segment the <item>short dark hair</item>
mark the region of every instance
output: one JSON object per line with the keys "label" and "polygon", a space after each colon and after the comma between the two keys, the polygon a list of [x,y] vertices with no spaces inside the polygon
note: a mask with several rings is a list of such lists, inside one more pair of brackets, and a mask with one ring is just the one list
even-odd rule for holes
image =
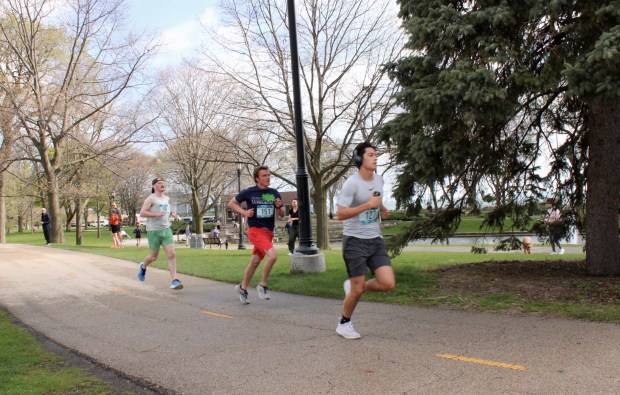
{"label": "short dark hair", "polygon": [[354,158],[355,156],[359,157],[359,161],[354,159],[354,163],[357,168],[360,169],[363,162],[363,157],[367,148],[372,148],[376,150],[377,148],[369,142],[365,141],[360,143],[354,148]]}
{"label": "short dark hair", "polygon": [[[155,185],[157,182],[162,181],[164,180],[160,178],[156,178],[152,180],[152,185]],[[154,188],[152,188],[151,191],[151,193],[155,193]]]}
{"label": "short dark hair", "polygon": [[269,167],[264,165],[263,165],[255,168],[253,172],[253,176],[255,183],[260,171],[265,170],[269,171]]}

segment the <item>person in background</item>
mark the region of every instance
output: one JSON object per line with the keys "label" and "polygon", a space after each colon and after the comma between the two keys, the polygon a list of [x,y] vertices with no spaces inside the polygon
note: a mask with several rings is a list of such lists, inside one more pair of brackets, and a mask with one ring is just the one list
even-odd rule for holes
{"label": "person in background", "polygon": [[[560,210],[556,206],[554,199],[547,199],[547,214],[544,220],[547,227],[550,242],[552,250],[551,254],[564,254],[565,250],[561,246],[559,240],[560,240],[561,232],[560,222],[561,216]],[[557,253],[556,250],[556,245],[557,247]]]}
{"label": "person in background", "polygon": [[46,245],[50,245],[51,243],[50,233],[51,227],[51,219],[45,208],[41,208],[41,224],[43,229],[44,237],[46,241]]}
{"label": "person in background", "polygon": [[295,242],[299,236],[299,216],[298,201],[294,198],[291,203],[291,208],[288,213],[288,223],[290,223],[290,226],[288,234],[288,243],[289,255],[293,255],[295,247]]}
{"label": "person in background", "polygon": [[108,220],[111,231],[111,236],[113,243],[112,248],[122,248],[123,246],[122,238],[121,233],[121,221],[122,217],[121,212],[116,203],[112,201],[110,212],[110,216]]}
{"label": "person in background", "polygon": [[[250,261],[245,271],[242,282],[236,286],[237,294],[243,304],[249,304],[247,288],[255,272],[263,258],[267,257],[262,273],[260,282],[257,286],[258,295],[260,299],[268,300],[271,296],[268,292],[267,283],[270,272],[277,259],[277,253],[273,245],[273,231],[275,227],[275,213],[280,218],[286,216],[280,194],[276,189],[270,188],[270,172],[268,166],[259,166],[254,170],[253,175],[256,185],[242,191],[231,199],[228,206],[235,212],[241,216],[248,217],[248,238],[254,247]],[[240,206],[244,201],[247,206],[247,210]]]}
{"label": "person in background", "polygon": [[176,219],[178,219],[177,213],[171,212],[171,208],[169,197],[164,195],[165,189],[165,182],[161,179],[157,178],[152,181],[152,193],[143,203],[140,213],[141,216],[147,218],[146,230],[150,251],[149,255],[139,264],[138,277],[139,281],[145,281],[146,271],[148,265],[157,260],[160,248],[163,247],[168,259],[168,266],[172,280],[171,289],[179,290],[183,288],[181,281],[177,278],[175,246],[169,217],[172,216]]}
{"label": "person in background", "polygon": [[136,242],[136,246],[139,247],[140,247],[141,243],[141,240],[142,230],[139,223],[138,224],[137,222],[136,227],[133,232],[135,234]]}

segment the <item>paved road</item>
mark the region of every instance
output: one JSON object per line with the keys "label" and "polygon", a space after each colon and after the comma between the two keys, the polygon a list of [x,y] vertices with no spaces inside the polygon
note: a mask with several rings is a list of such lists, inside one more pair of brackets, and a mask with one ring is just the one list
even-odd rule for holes
{"label": "paved road", "polygon": [[250,291],[251,305],[240,305],[232,285],[181,275],[186,288],[180,291],[169,290],[169,274],[165,271],[149,268],[146,284],[136,280],[136,263],[46,247],[0,245],[0,303],[23,322],[57,342],[127,374],[184,394],[270,393],[275,394],[481,394],[611,394],[620,390],[620,325],[567,320],[439,310],[361,302],[354,318],[356,327],[364,337],[359,340],[344,340],[334,332],[341,306],[338,300],[274,293],[272,301],[258,300],[255,292]]}

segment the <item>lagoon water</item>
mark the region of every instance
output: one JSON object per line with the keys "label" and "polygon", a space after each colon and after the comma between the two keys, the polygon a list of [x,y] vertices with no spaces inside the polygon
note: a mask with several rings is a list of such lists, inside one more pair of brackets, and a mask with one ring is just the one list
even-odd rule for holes
{"label": "lagoon water", "polygon": [[[490,244],[497,244],[501,240],[502,240],[512,236],[509,234],[505,234],[501,236],[492,235],[484,236],[456,236],[448,238],[448,244],[451,245]],[[564,239],[560,240],[560,243],[582,245],[586,242],[582,235],[575,231],[569,239]],[[530,236],[534,244],[541,244],[542,242],[535,234],[521,234],[515,237],[522,241],[524,236]],[[410,245],[431,244],[432,239],[420,239],[409,243]]]}

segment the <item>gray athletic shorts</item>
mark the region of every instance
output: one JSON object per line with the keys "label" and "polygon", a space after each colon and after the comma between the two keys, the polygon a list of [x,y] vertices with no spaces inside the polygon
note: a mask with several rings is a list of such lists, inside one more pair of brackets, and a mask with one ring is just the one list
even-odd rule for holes
{"label": "gray athletic shorts", "polygon": [[384,266],[391,266],[391,261],[384,243],[383,239],[379,237],[371,239],[363,239],[351,236],[343,236],[342,247],[343,256],[349,277],[356,277],[368,274],[368,268],[373,273],[378,268]]}

